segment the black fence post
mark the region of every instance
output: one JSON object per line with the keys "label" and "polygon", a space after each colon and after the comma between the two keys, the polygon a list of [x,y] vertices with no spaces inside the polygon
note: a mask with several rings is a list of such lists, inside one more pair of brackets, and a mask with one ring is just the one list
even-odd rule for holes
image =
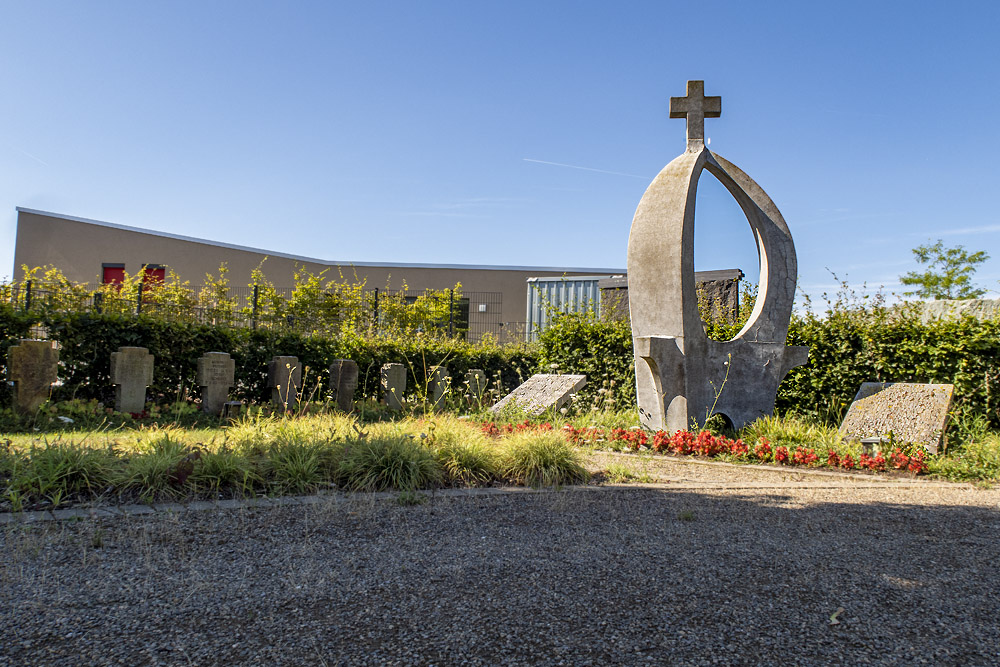
{"label": "black fence post", "polygon": [[372,323],[377,332],[378,327],[379,313],[379,288],[374,288],[373,314],[373,318]]}
{"label": "black fence post", "polygon": [[101,314],[103,311],[103,306],[104,294],[96,291],[93,295],[93,308],[97,314]]}
{"label": "black fence post", "polygon": [[32,281],[28,280],[25,284],[25,311],[29,311],[31,307],[32,295]]}
{"label": "black fence post", "polygon": [[136,315],[142,314],[141,313],[144,284],[141,282],[139,282],[137,288]]}
{"label": "black fence post", "polygon": [[259,309],[259,286],[255,283],[253,287],[252,304],[252,328],[256,329],[258,325]]}
{"label": "black fence post", "polygon": [[449,289],[449,338],[454,336],[454,288]]}

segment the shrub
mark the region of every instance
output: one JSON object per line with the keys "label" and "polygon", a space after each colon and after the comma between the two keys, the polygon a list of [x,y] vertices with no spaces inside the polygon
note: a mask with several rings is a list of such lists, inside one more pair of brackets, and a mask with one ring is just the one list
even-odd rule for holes
{"label": "shrub", "polygon": [[512,435],[506,443],[502,452],[501,467],[502,474],[511,481],[535,487],[568,484],[586,481],[590,475],[582,465],[580,453],[568,443],[564,435],[557,431],[535,433],[525,432]]}
{"label": "shrub", "polygon": [[432,452],[409,434],[392,434],[377,438],[360,438],[348,442],[338,468],[338,478],[340,485],[349,490],[362,491],[379,491],[389,489],[404,491],[436,487],[442,482],[442,472]]}

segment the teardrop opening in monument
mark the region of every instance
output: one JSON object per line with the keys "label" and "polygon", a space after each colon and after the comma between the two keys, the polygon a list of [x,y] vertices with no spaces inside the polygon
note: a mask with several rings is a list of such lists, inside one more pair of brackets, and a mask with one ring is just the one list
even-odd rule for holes
{"label": "teardrop opening in monument", "polygon": [[760,261],[755,237],[744,212],[734,197],[719,180],[706,169],[701,172],[697,186],[694,231],[694,267],[699,299],[699,310],[709,338],[720,341],[731,340],[745,323],[752,310],[760,273]]}

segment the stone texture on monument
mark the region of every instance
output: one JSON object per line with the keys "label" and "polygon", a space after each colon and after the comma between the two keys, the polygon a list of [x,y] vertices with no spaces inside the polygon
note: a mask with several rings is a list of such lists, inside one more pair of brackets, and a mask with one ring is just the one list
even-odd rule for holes
{"label": "stone texture on monument", "polygon": [[44,340],[22,339],[19,344],[8,348],[7,367],[7,378],[14,383],[14,408],[20,412],[29,413],[36,411],[49,397],[52,384],[57,381],[57,375],[59,355],[58,344],[53,341]]}
{"label": "stone texture on monument", "polygon": [[497,414],[509,405],[515,405],[529,415],[538,416],[549,410],[557,410],[570,400],[572,396],[586,385],[586,375],[536,374],[494,405],[491,409],[493,413]]}
{"label": "stone texture on monument", "polygon": [[217,416],[221,415],[225,404],[229,399],[229,391],[235,382],[235,362],[228,353],[220,352],[208,352],[197,360],[197,372],[196,377],[197,383],[202,389],[201,399],[203,412]]}
{"label": "stone texture on monument", "polygon": [[302,370],[298,358],[294,356],[276,356],[268,364],[268,385],[272,390],[272,404],[282,408],[287,411],[295,408],[298,401],[298,395],[302,381]]}
{"label": "stone texture on monument", "polygon": [[406,381],[407,377],[406,368],[402,363],[385,363],[381,369],[381,386],[385,403],[392,411],[401,411],[403,407],[403,398],[406,387]]}
{"label": "stone texture on monument", "polygon": [[117,352],[111,353],[111,380],[116,388],[116,397],[115,410],[124,413],[136,414],[141,413],[145,410],[146,395],[146,387],[152,383],[154,362],[154,356],[149,353],[147,348],[141,347],[120,347]]}
{"label": "stone texture on monument", "polygon": [[451,377],[447,368],[443,366],[434,366],[428,369],[427,390],[428,396],[433,408],[437,409],[443,406],[444,398],[450,386],[451,381]]}
{"label": "stone texture on monument", "polygon": [[[735,165],[708,150],[704,143],[704,117],[717,117],[721,112],[721,99],[704,97],[703,81],[689,81],[686,98],[671,98],[671,117],[687,118],[687,151],[667,165],[649,186],[639,204],[630,231],[627,261],[630,313],[634,345],[638,404],[641,424],[645,429],[674,431],[691,427],[693,420],[703,424],[713,406],[737,428],[773,412],[776,390],[788,370],[807,361],[808,348],[785,346],[795,290],[797,262],[790,232],[775,204],[755,182]],[[742,208],[757,241],[761,267],[758,298],[748,322],[732,341],[719,342],[708,339],[700,317],[694,269],[694,205],[698,180],[706,170],[725,186]]]}
{"label": "stone texture on monument", "polygon": [[931,301],[909,302],[904,306],[917,308],[922,322],[926,324],[936,319],[957,319],[968,316],[981,321],[1000,319],[1000,299],[961,299],[951,300],[944,299]]}
{"label": "stone texture on monument", "polygon": [[920,444],[931,453],[937,453],[945,430],[954,393],[954,384],[888,383],[866,382],[862,384],[840,427],[842,434],[851,440],[862,440],[870,438],[888,438],[890,432],[897,441]]}
{"label": "stone texture on monument", "polygon": [[344,412],[352,412],[354,407],[354,396],[356,391],[359,375],[358,365],[353,360],[339,359],[330,364],[329,371],[329,388],[339,409]]}
{"label": "stone texture on monument", "polygon": [[470,399],[477,402],[481,401],[486,390],[487,380],[485,371],[481,369],[468,369],[465,379],[466,389]]}

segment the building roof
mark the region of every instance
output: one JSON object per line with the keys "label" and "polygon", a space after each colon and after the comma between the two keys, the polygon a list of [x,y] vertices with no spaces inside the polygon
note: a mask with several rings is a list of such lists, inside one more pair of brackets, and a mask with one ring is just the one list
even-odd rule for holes
{"label": "building roof", "polygon": [[438,264],[424,263],[377,262],[340,261],[328,260],[302,256],[204,239],[97,220],[20,207],[15,207],[18,213],[24,213],[121,230],[224,248],[250,252],[299,261],[334,266],[378,267],[397,268],[464,269],[508,271],[570,272],[579,273],[583,272],[608,274],[623,273],[624,269],[608,268],[550,267],[507,265]]}

